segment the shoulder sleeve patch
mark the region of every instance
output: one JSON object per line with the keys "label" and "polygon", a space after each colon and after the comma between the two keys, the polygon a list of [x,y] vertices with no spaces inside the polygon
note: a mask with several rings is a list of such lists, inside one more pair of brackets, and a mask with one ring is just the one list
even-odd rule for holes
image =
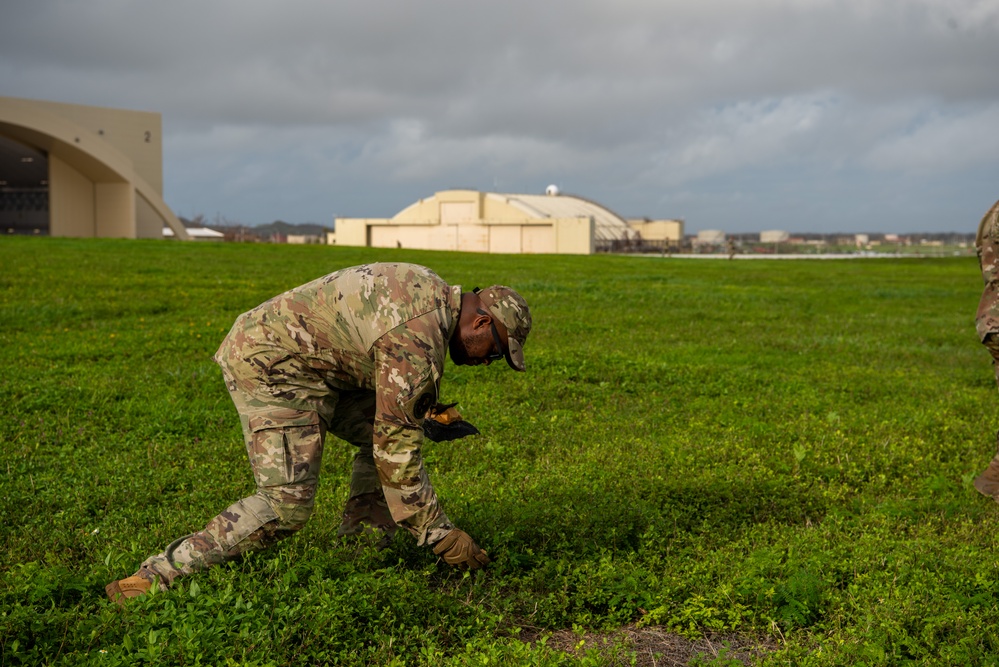
{"label": "shoulder sleeve patch", "polygon": [[422,394],[416,401],[414,405],[414,417],[419,420],[424,418],[427,412],[436,403],[436,397],[433,392],[428,391]]}

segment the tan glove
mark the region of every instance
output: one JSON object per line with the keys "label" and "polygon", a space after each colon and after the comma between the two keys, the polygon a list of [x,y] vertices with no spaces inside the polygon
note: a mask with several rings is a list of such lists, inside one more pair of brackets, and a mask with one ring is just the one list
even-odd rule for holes
{"label": "tan glove", "polygon": [[455,407],[458,403],[444,404],[438,403],[429,409],[426,416],[435,420],[444,425],[448,425],[454,422],[464,420]]}
{"label": "tan glove", "polygon": [[468,534],[459,529],[455,528],[433,546],[434,553],[442,558],[447,564],[457,567],[467,567],[471,569],[478,569],[489,563],[490,559],[485,551],[480,548]]}

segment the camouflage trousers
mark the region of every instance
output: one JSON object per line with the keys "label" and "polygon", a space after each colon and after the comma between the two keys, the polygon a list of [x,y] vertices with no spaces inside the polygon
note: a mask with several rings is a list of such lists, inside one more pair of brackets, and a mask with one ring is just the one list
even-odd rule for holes
{"label": "camouflage trousers", "polygon": [[979,225],[976,242],[981,271],[985,285],[976,316],[976,328],[982,343],[989,351],[993,359],[994,373],[999,384],[999,201],[985,215]]}
{"label": "camouflage trousers", "polygon": [[375,405],[374,391],[333,390],[320,379],[302,375],[297,385],[262,383],[249,365],[229,367],[219,359],[231,397],[240,416],[246,449],[256,485],[255,494],[237,501],[212,519],[202,530],[175,540],[161,552],[145,560],[136,574],[158,582],[163,590],[177,578],[237,557],[250,550],[263,549],[303,528],[312,514],[327,431],[358,447],[352,466],[350,497],[384,498],[374,461],[372,428]]}

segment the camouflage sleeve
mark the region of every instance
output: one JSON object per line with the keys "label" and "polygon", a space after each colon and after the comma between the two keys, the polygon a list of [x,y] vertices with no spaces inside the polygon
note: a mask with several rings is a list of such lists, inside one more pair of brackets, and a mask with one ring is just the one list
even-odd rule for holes
{"label": "camouflage sleeve", "polygon": [[[999,332],[999,223],[999,201],[983,217],[979,225],[976,242],[982,276],[985,284],[976,315],[976,328],[981,342],[985,344],[989,336]],[[999,344],[993,339],[990,344],[993,347]],[[999,365],[995,371],[999,380]]]}
{"label": "camouflage sleeve", "polygon": [[392,329],[376,341],[374,348],[377,380],[373,446],[374,459],[389,508],[394,520],[416,536],[419,544],[431,543],[442,537],[453,527],[442,510],[424,467],[421,452],[424,434],[421,424],[428,409],[436,404],[446,341],[436,317],[422,316]]}

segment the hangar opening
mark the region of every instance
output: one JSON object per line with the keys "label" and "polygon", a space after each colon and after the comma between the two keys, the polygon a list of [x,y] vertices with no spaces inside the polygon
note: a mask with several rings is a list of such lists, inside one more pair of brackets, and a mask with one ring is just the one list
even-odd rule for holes
{"label": "hangar opening", "polygon": [[163,227],[172,229],[176,238],[190,240],[190,235],[162,199],[162,122],[159,113],[117,109],[5,97],[0,97],[0,182],[0,232],[45,235],[57,237],[164,238]]}
{"label": "hangar opening", "polygon": [[49,204],[48,157],[46,153],[0,135],[0,230],[6,234],[49,235],[50,231]]}

